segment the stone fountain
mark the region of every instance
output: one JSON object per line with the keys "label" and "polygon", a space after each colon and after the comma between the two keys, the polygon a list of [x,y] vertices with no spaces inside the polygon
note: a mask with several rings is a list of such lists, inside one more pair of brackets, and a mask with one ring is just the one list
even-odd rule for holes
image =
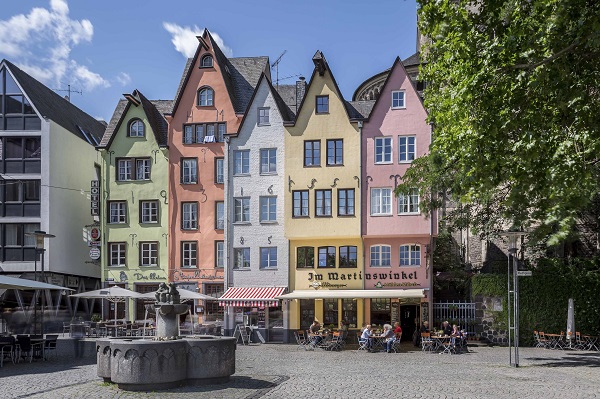
{"label": "stone fountain", "polygon": [[235,359],[236,341],[234,337],[202,336],[181,338],[179,334],[179,315],[187,312],[189,305],[180,303],[179,294],[173,282],[168,286],[163,282],[155,294],[156,300],[154,305],[157,319],[156,336],[150,339],[139,337],[97,339],[97,374],[107,382],[116,383],[122,390],[141,391],[167,389],[189,384],[196,385],[214,384],[227,382],[230,376],[235,373]]}

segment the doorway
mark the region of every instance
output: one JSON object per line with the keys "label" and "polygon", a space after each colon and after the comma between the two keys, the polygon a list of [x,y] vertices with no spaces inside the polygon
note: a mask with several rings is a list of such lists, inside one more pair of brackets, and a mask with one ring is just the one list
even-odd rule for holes
{"label": "doorway", "polygon": [[417,328],[419,324],[419,319],[418,321],[419,313],[419,305],[400,305],[400,323],[402,330],[403,341],[412,340],[413,335]]}

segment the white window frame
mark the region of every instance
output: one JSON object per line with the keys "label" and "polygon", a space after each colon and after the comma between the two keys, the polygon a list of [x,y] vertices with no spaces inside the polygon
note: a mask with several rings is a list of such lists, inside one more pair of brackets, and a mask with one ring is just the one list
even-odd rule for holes
{"label": "white window frame", "polygon": [[[206,54],[202,56],[200,62],[200,68],[212,68],[213,66],[214,61],[212,55],[210,54]],[[208,64],[204,61],[209,60],[211,61]]]}
{"label": "white window frame", "polygon": [[216,172],[215,181],[216,184],[224,184],[224,158],[216,158],[216,164],[215,168]]}
{"label": "white window frame", "polygon": [[131,181],[133,177],[133,159],[130,158],[118,159],[118,181]]}
{"label": "white window frame", "polygon": [[140,242],[140,266],[146,267],[150,267],[159,266],[158,250],[159,243],[154,241],[155,242]]}
{"label": "white window frame", "polygon": [[259,219],[261,223],[275,223],[277,220],[277,196],[259,196],[260,212],[260,219]]}
{"label": "white window frame", "polygon": [[375,149],[374,158],[374,164],[393,164],[393,137],[387,137],[379,137],[375,138],[374,143],[374,151]]}
{"label": "white window frame", "polygon": [[[370,267],[391,267],[391,245],[378,244],[370,247]],[[384,255],[386,255],[387,260],[384,260]],[[384,249],[386,250],[384,253]]]}
{"label": "white window frame", "polygon": [[260,150],[260,175],[269,174],[277,174],[277,148],[264,148]]}
{"label": "white window frame", "polygon": [[419,195],[418,188],[411,188],[409,195],[400,194],[398,197],[398,215],[415,214],[420,214],[419,209],[419,204],[420,200]]}
{"label": "white window frame", "polygon": [[240,197],[238,198],[234,198],[234,223],[250,223],[250,197]]}
{"label": "white window frame", "polygon": [[245,247],[243,248],[234,248],[234,262],[233,269],[250,269],[251,265],[250,256],[250,247]]}
{"label": "white window frame", "polygon": [[[411,163],[416,157],[417,140],[415,135],[399,135],[398,138],[398,163]],[[414,140],[413,141],[413,145],[409,143],[410,139]],[[404,138],[406,140],[404,144],[401,143]],[[402,159],[403,153],[406,159]],[[409,150],[412,146],[412,152]]]}
{"label": "white window frame", "polygon": [[108,224],[127,224],[127,205],[126,201],[110,201],[109,204],[109,219]]}
{"label": "white window frame", "polygon": [[[129,128],[129,137],[144,137],[145,135],[145,126],[144,122],[140,119],[135,119],[130,123]],[[138,127],[134,129],[134,126]],[[141,129],[140,128],[139,124],[140,126],[141,124]],[[140,130],[141,130],[141,134],[140,135]]]}
{"label": "white window frame", "polygon": [[270,108],[268,107],[259,107],[257,113],[258,111],[257,119],[258,123],[258,126],[266,126],[270,125]]}
{"label": "white window frame", "polygon": [[159,202],[156,200],[148,200],[146,201],[141,201],[140,213],[141,211],[140,223],[145,224],[151,224],[158,223],[158,214]]}
{"label": "white window frame", "polygon": [[250,175],[250,150],[234,150],[234,175]]}
{"label": "white window frame", "polygon": [[198,184],[198,167],[197,158],[181,158],[181,184]]}
{"label": "white window frame", "polygon": [[[371,188],[370,203],[370,216],[383,216],[392,215],[392,187],[379,187],[377,188]],[[388,195],[384,195],[385,191],[389,193]]]}
{"label": "white window frame", "polygon": [[151,159],[149,158],[140,158],[135,160],[136,164],[136,180],[150,180],[151,178]]}
{"label": "white window frame", "polygon": [[182,227],[181,225],[182,230],[198,230],[198,202],[183,202],[182,205]]}
{"label": "white window frame", "polygon": [[[268,269],[276,269],[278,265],[277,266],[278,258],[277,247],[260,247],[260,264],[259,266],[261,270]],[[263,256],[266,255],[266,258]]]}
{"label": "white window frame", "polygon": [[[109,243],[109,267],[126,267],[126,243],[122,242],[117,243]],[[116,258],[115,257],[116,254]],[[115,260],[116,259],[116,263]]]}
{"label": "white window frame", "polygon": [[[397,90],[391,92],[391,109],[405,109],[406,107],[406,94],[405,90]],[[402,94],[401,98],[394,98],[396,94]]]}
{"label": "white window frame", "polygon": [[[399,247],[399,267],[420,267],[421,263],[421,246],[418,244],[404,244]],[[407,255],[409,256],[402,256]]]}
{"label": "white window frame", "polygon": [[197,268],[197,254],[198,248],[197,241],[181,241],[181,262],[182,268]]}
{"label": "white window frame", "polygon": [[224,214],[225,210],[223,201],[217,201],[215,207],[215,229],[219,230],[223,230],[224,228],[225,219]]}
{"label": "white window frame", "polygon": [[214,104],[214,90],[210,87],[202,87],[198,92],[197,97],[198,95],[197,106],[207,107],[215,105]]}
{"label": "white window frame", "polygon": [[224,266],[224,241],[217,241],[215,247],[215,252],[216,250],[215,257],[215,267],[218,268],[223,268]]}

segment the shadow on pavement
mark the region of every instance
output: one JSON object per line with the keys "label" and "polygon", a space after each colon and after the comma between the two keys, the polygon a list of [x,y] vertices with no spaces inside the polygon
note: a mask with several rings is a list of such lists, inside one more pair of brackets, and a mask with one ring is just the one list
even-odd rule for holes
{"label": "shadow on pavement", "polygon": [[528,357],[527,360],[544,362],[535,366],[547,367],[600,367],[600,353],[567,353],[565,356],[559,359],[554,358],[536,357]]}

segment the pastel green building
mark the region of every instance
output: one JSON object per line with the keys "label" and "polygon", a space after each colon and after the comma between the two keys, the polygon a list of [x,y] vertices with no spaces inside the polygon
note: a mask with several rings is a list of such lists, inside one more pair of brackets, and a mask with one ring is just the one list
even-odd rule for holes
{"label": "pastel green building", "polygon": [[[102,153],[101,188],[101,251],[102,281],[104,286],[114,284],[142,293],[155,291],[160,283],[168,281],[168,156],[167,142],[168,124],[163,115],[171,111],[172,101],[162,100],[149,100],[136,90],[131,94],[124,95],[125,99],[119,101],[98,148]],[[138,320],[145,318],[143,301],[129,301],[129,306],[118,304],[117,317]],[[112,308],[109,316],[115,315]]]}

